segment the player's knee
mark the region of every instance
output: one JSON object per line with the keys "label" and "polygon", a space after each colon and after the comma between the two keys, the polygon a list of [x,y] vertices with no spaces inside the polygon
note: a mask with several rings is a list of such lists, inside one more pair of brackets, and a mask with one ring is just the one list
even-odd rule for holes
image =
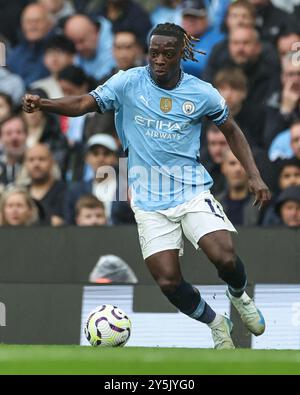
{"label": "player's knee", "polygon": [[214,263],[218,269],[218,270],[225,271],[230,271],[234,270],[236,263],[236,256],[233,249],[229,249],[225,251],[221,251],[215,258]]}
{"label": "player's knee", "polygon": [[157,281],[157,282],[162,292],[167,295],[174,293],[178,288],[180,284],[180,280],[174,279],[161,279]]}

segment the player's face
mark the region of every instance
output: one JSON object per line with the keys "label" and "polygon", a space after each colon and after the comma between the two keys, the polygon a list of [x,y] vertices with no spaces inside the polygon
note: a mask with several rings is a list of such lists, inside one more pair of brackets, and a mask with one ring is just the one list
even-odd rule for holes
{"label": "player's face", "polygon": [[176,84],[178,80],[180,71],[180,66],[182,54],[182,46],[178,43],[178,39],[176,37],[168,36],[153,35],[150,42],[149,53],[149,62],[152,74],[156,82],[163,87],[170,88]]}

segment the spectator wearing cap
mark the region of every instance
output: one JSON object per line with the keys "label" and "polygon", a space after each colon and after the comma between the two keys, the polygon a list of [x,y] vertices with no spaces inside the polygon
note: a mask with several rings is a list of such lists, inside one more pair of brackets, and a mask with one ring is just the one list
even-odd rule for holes
{"label": "spectator wearing cap", "polygon": [[196,62],[190,60],[183,62],[183,67],[185,72],[193,75],[199,78],[202,78],[202,74],[204,70],[210,53],[215,44],[223,40],[224,36],[219,30],[209,26],[208,14],[203,0],[185,0],[182,4],[182,26],[188,34],[200,40],[195,45],[195,50],[205,52],[206,56],[200,53],[195,52]]}
{"label": "spectator wearing cap", "polygon": [[276,204],[275,209],[279,216],[281,220],[281,224],[287,227],[292,228],[300,228],[300,186],[292,186],[283,191],[279,196]]}
{"label": "spectator wearing cap", "polygon": [[[73,224],[75,221],[75,209],[76,203],[81,196],[88,194],[92,194],[104,203],[107,220],[109,224],[130,223],[134,223],[134,217],[131,209],[127,201],[119,201],[119,183],[117,161],[118,163],[118,145],[113,137],[107,134],[96,134],[88,140],[86,145],[85,166],[85,173],[90,175],[88,181],[79,181],[71,184],[67,195],[65,209],[65,217],[67,222]],[[106,175],[108,166],[111,170],[109,177],[102,177],[102,169]]]}
{"label": "spectator wearing cap", "polygon": [[278,184],[279,192],[273,196],[271,201],[268,206],[265,210],[263,217],[262,224],[264,226],[270,226],[277,225],[281,224],[281,220],[278,214],[275,209],[278,198],[280,193],[289,188],[293,186],[300,186],[300,160],[293,159],[282,160],[279,166],[279,171]]}
{"label": "spectator wearing cap", "polygon": [[10,71],[17,74],[22,77],[26,87],[35,81],[44,77],[48,76],[49,72],[43,64],[44,48],[45,43],[53,33],[54,24],[52,19],[46,8],[42,4],[34,3],[28,5],[24,10],[21,17],[22,30],[24,37],[20,44],[13,48],[8,57],[7,62],[7,66]]}
{"label": "spectator wearing cap", "polygon": [[60,72],[68,66],[72,65],[74,61],[74,57],[76,52],[73,42],[62,35],[57,35],[50,38],[48,42],[45,45],[45,52],[43,60],[44,64],[47,68],[50,73],[50,76],[39,80],[30,85],[32,89],[43,89],[46,93],[48,97],[52,99],[57,98],[64,96],[64,94],[58,81],[58,76]]}
{"label": "spectator wearing cap", "polygon": [[77,202],[75,207],[76,219],[76,225],[81,226],[102,226],[107,224],[107,221],[105,213],[105,207],[103,203],[93,195],[89,194],[90,195],[85,195],[80,198]]}
{"label": "spectator wearing cap", "polygon": [[75,58],[75,64],[84,70],[86,74],[99,80],[109,73],[115,64],[112,53],[113,39],[112,25],[106,18],[100,17],[94,20],[85,15],[76,14],[67,19],[64,28],[64,32],[67,37],[72,40],[75,46],[77,54]]}

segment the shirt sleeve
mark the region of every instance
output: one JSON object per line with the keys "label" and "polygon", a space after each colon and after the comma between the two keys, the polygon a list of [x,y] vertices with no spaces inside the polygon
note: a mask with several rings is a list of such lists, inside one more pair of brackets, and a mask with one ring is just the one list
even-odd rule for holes
{"label": "shirt sleeve", "polygon": [[216,89],[211,86],[211,88],[209,91],[208,99],[206,105],[206,115],[208,119],[209,119],[213,122],[218,126],[219,126],[225,123],[229,116],[229,110],[225,100]]}
{"label": "shirt sleeve", "polygon": [[126,81],[126,74],[124,71],[120,71],[113,76],[107,81],[103,85],[99,85],[97,88],[89,93],[96,101],[98,105],[100,113],[111,110],[118,110],[123,100],[123,96],[124,88]]}

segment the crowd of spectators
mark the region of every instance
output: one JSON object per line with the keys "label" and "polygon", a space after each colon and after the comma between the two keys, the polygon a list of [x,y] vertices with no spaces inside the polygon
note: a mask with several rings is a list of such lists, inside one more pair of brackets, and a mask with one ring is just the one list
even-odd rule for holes
{"label": "crowd of spectators", "polygon": [[[149,33],[157,23],[171,22],[179,24],[190,34],[200,40],[194,47],[207,55],[196,54],[198,62],[182,61],[184,71],[213,84],[226,100],[232,114],[246,136],[263,177],[273,193],[272,200],[268,207],[260,211],[253,207],[253,197],[249,191],[246,172],[231,151],[224,136],[215,125],[204,119],[202,128],[200,160],[211,174],[215,182],[212,191],[220,202],[233,224],[248,226],[277,226],[300,227],[300,1],[244,0],[157,0],[149,3],[135,0],[0,0],[0,40],[6,47],[6,67],[0,67],[0,224],[8,226],[25,225],[53,225],[72,224],[80,226],[96,226],[135,223],[128,199],[120,199],[120,189],[124,187],[118,160],[126,158],[117,136],[113,112],[89,114],[74,118],[39,112],[28,114],[21,110],[21,98],[26,91],[47,98],[86,94],[119,71],[147,64],[147,48]],[[117,177],[102,176],[101,170],[112,166]]]}

